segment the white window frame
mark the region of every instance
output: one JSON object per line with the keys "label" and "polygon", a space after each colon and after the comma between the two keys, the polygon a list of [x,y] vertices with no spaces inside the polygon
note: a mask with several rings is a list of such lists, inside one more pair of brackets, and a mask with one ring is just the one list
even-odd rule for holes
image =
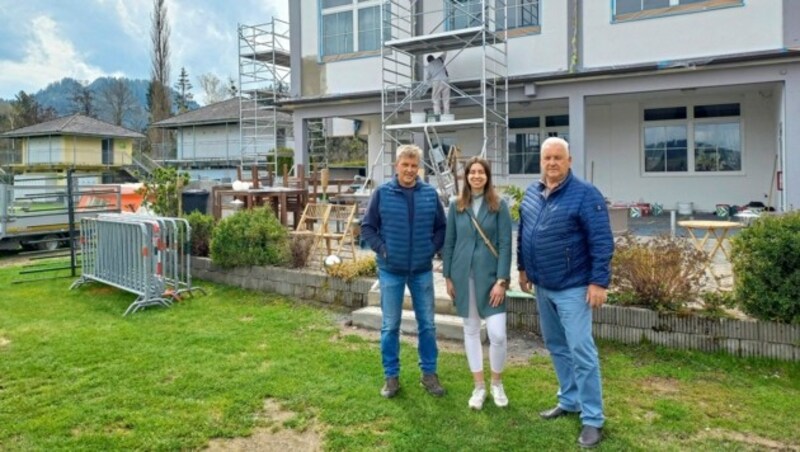
{"label": "white window frame", "polygon": [[[323,8],[322,3],[323,0],[318,0],[319,22],[318,32],[319,46],[319,53],[322,58],[333,58],[350,55],[373,52],[377,53],[383,43],[379,43],[378,49],[371,49],[366,51],[359,49],[359,11],[365,9],[375,7],[380,8],[385,2],[382,0],[351,0],[350,4],[327,8]],[[327,54],[324,51],[324,27],[323,25],[324,17],[330,15],[340,13],[350,13],[352,21],[352,41],[351,45],[352,51],[348,52]]]}
{"label": "white window frame", "polygon": [[[521,117],[538,117],[539,121],[539,127],[530,127],[508,128],[508,136],[520,134],[538,134],[539,142],[539,148],[538,152],[541,157],[541,145],[547,138],[555,136],[563,138],[569,142],[569,125],[565,126],[546,126],[546,122],[548,117],[568,115],[568,112],[554,112],[542,113],[535,115],[526,115]],[[508,139],[507,148],[507,152],[509,156],[508,161],[508,175],[512,177],[518,177],[531,175],[536,176],[541,176],[541,168],[539,173],[512,172],[510,155],[513,153],[510,147],[511,141]],[[513,154],[519,154],[514,151]]]}
{"label": "white window frame", "polygon": [[[628,12],[619,14],[617,12],[617,0],[612,0],[612,17],[614,22],[624,22],[628,21],[679,14],[710,11],[723,8],[744,6],[744,0],[707,0],[686,4],[680,4],[680,0],[669,0],[669,6],[645,9],[641,8],[637,11]],[[642,7],[645,0],[639,0]]]}
{"label": "white window frame", "polygon": [[[640,127],[640,144],[639,148],[640,172],[643,177],[666,177],[699,176],[708,177],[731,176],[740,176],[745,174],[745,156],[746,152],[743,104],[741,100],[732,100],[728,99],[722,100],[716,99],[712,101],[699,101],[691,103],[675,103],[641,106],[639,115]],[[739,127],[740,161],[740,169],[731,171],[714,170],[710,171],[696,171],[695,166],[696,159],[695,132],[695,124],[728,124],[737,122]],[[685,126],[686,132],[687,171],[646,171],[645,164],[645,129],[649,126],[663,127],[668,126]],[[694,117],[694,107],[701,106],[720,105],[723,104],[739,104],[739,116],[724,116],[698,119]],[[644,115],[645,110],[671,107],[686,107],[686,119],[675,119],[644,121]]]}

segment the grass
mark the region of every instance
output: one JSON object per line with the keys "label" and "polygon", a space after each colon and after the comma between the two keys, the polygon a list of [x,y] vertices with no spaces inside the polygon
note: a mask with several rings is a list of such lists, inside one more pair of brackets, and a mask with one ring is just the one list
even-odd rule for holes
{"label": "grass", "polygon": [[[488,403],[481,413],[465,409],[472,381],[462,353],[441,353],[439,373],[449,392],[442,400],[430,397],[417,385],[416,351],[405,343],[402,350],[401,393],[393,400],[382,400],[377,393],[383,380],[377,342],[341,332],[330,312],[296,303],[288,298],[204,283],[210,294],[182,302],[170,309],[152,308],[124,318],[120,317],[133,295],[97,284],[68,292],[69,280],[10,285],[20,268],[0,268],[0,450],[35,450],[198,449],[211,439],[245,436],[270,423],[258,416],[265,398],[272,398],[296,414],[283,426],[301,431],[314,425],[322,429],[325,448],[333,450],[572,450],[580,425],[575,417],[542,422],[536,412],[553,406],[556,381],[548,358],[536,356],[528,363],[509,366],[503,379],[512,404],[503,411]],[[670,350],[648,345],[630,347],[602,341],[601,348],[607,418],[605,450],[761,449],[771,447],[799,448],[800,364]]]}

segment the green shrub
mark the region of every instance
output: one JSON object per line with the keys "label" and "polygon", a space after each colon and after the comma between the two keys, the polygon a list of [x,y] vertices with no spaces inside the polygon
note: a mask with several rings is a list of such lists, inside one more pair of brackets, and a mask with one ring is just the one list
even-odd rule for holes
{"label": "green shrub", "polygon": [[660,236],[648,241],[638,241],[632,234],[624,234],[617,241],[612,264],[612,276],[610,300],[619,304],[638,305],[660,311],[678,312],[685,307],[686,303],[697,299],[699,295],[700,283],[704,273],[705,254],[695,249],[693,245],[687,241],[666,236]]}
{"label": "green shrub", "polygon": [[257,265],[282,265],[288,260],[289,252],[289,245],[288,232],[269,208],[259,208],[250,210],[242,210],[220,221],[213,233],[210,250],[212,262],[224,268]]}
{"label": "green shrub", "polygon": [[780,216],[767,216],[760,218],[750,226],[744,229],[731,240],[735,298],[744,312],[758,319],[785,323],[800,324],[800,212],[795,212]]}
{"label": "green shrub", "polygon": [[523,199],[525,191],[519,187],[511,185],[504,188],[503,191],[506,194],[510,196],[513,201],[509,208],[511,217],[513,221],[518,221],[520,216],[520,206]]}
{"label": "green shrub", "polygon": [[191,231],[191,255],[206,257],[209,255],[209,247],[215,225],[215,221],[213,216],[200,213],[199,211],[195,210],[185,218],[190,223]]}
{"label": "green shrub", "polygon": [[372,256],[352,261],[346,261],[339,264],[328,267],[325,267],[325,271],[331,276],[339,278],[345,281],[350,281],[357,277],[364,276],[377,276],[377,265],[375,257]]}

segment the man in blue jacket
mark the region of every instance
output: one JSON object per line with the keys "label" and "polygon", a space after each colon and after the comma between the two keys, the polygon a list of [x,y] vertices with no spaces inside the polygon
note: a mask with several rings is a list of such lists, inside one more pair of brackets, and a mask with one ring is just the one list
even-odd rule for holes
{"label": "man in blue jacket", "polygon": [[381,395],[387,398],[394,397],[399,389],[400,351],[399,333],[405,287],[409,287],[418,327],[418,340],[419,364],[422,372],[421,383],[429,393],[435,396],[442,396],[445,392],[438,379],[436,371],[438,353],[434,320],[434,291],[432,267],[432,259],[443,245],[446,226],[446,218],[436,190],[418,177],[421,160],[421,150],[415,145],[402,145],[397,150],[396,173],[392,180],[378,187],[372,196],[361,224],[362,237],[376,253],[379,272],[382,316],[381,339],[381,349],[385,380]]}
{"label": "man in blue jacket", "polygon": [[604,422],[601,379],[598,354],[592,335],[592,308],[599,308],[606,301],[614,244],[605,200],[597,188],[572,174],[568,143],[560,138],[552,137],[544,141],[541,148],[541,163],[542,179],[528,187],[521,204],[518,240],[518,265],[520,286],[527,292],[535,286],[543,339],[550,353],[559,383],[557,407],[540,413],[543,419],[552,419],[579,412],[583,427],[577,442],[583,447],[594,447],[601,441]]}

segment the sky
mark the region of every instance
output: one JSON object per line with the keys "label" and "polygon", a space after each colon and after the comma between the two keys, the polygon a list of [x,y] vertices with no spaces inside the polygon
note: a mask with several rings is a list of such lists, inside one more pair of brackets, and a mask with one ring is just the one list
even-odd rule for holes
{"label": "sky", "polygon": [[[66,77],[90,82],[99,77],[107,76],[149,79],[151,51],[150,34],[153,0],[0,0],[0,98],[10,100],[20,91],[34,93],[52,83]],[[166,0],[167,14],[170,27],[170,85],[174,85],[182,66],[186,68],[192,84],[195,100],[204,105],[197,78],[200,74],[213,73],[225,82],[229,76],[238,78],[238,55],[237,24],[255,25],[268,22],[274,17],[288,21],[288,0]]]}

